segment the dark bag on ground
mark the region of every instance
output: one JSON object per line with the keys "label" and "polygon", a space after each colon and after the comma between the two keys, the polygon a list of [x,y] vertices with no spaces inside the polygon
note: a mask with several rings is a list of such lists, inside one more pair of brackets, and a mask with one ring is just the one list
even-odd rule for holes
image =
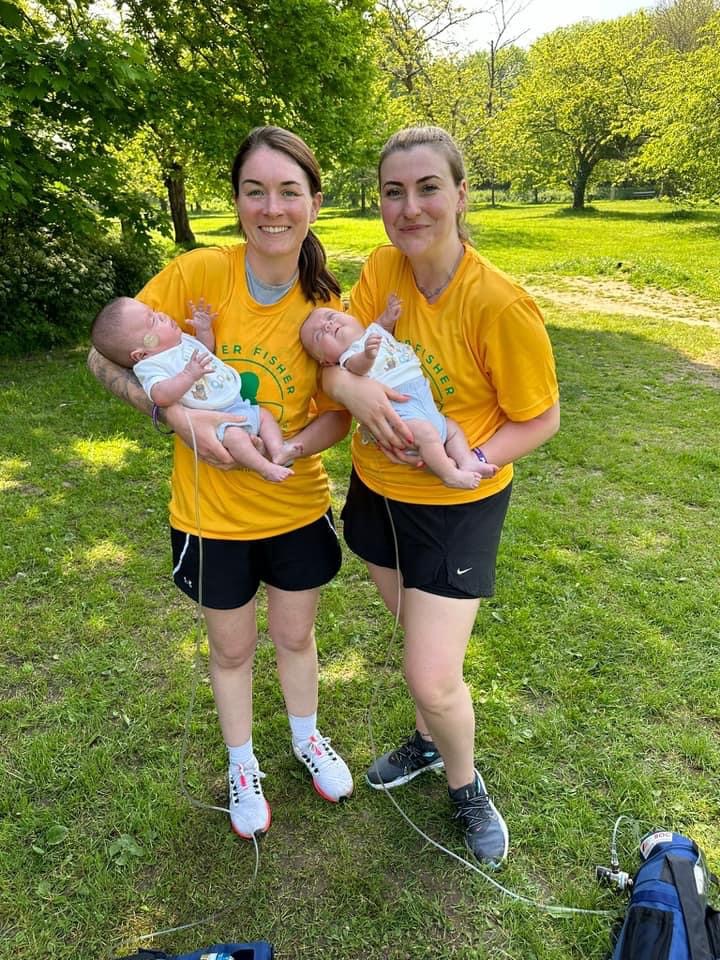
{"label": "dark bag on ground", "polygon": [[244,943],[221,943],[189,953],[171,955],[162,951],[143,949],[133,955],[117,958],[117,960],[273,960],[274,952],[273,945],[264,940]]}
{"label": "dark bag on ground", "polygon": [[720,960],[720,913],[707,904],[707,891],[710,880],[699,848],[690,838],[666,831],[659,831],[645,836],[640,845],[641,865],[633,879],[630,903],[612,953],[612,960]]}

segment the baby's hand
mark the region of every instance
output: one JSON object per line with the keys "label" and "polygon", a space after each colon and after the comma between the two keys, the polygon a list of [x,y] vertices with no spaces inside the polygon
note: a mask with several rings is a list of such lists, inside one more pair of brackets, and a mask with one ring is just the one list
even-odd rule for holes
{"label": "baby's hand", "polygon": [[193,383],[213,371],[213,358],[211,354],[197,350],[194,350],[184,369],[193,379]]}
{"label": "baby's hand", "polygon": [[389,332],[393,333],[396,323],[400,316],[402,303],[399,297],[395,294],[390,294],[387,301],[385,309],[376,322]]}
{"label": "baby's hand", "polygon": [[402,301],[396,294],[393,293],[389,295],[385,311],[392,319],[394,324],[400,316],[401,311]]}
{"label": "baby's hand", "polygon": [[196,306],[191,300],[188,305],[191,315],[189,322],[198,330],[202,332],[208,332],[212,330],[212,325],[218,314],[212,310],[211,304],[206,303],[202,297]]}
{"label": "baby's hand", "polygon": [[366,340],[364,350],[366,357],[373,360],[377,357],[382,338],[380,334],[370,334]]}

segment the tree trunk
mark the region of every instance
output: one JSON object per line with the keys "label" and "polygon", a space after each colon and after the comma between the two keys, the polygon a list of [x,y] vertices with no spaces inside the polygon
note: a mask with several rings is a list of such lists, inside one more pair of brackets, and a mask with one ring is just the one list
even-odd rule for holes
{"label": "tree trunk", "polygon": [[177,244],[190,245],[196,241],[190,225],[187,209],[184,180],[184,172],[182,166],[177,163],[173,163],[172,167],[164,182],[168,192],[168,197],[175,233],[174,239]]}
{"label": "tree trunk", "polygon": [[573,195],[573,209],[584,209],[585,203],[585,194],[589,178],[594,166],[594,164],[587,160],[582,160],[578,165],[574,182],[572,183]]}
{"label": "tree trunk", "polygon": [[361,194],[361,213],[365,214],[366,210],[366,190],[364,180],[361,180],[360,186]]}

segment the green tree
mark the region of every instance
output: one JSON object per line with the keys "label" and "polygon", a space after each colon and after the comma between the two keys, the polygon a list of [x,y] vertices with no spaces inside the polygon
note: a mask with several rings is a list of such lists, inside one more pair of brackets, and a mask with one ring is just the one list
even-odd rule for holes
{"label": "green tree", "polygon": [[697,48],[701,42],[701,33],[714,13],[718,11],[719,5],[718,0],[661,0],[651,12],[653,24],[658,36],[666,40],[670,47],[681,53],[686,53]]}
{"label": "green tree", "polygon": [[[159,223],[159,212],[152,198],[129,183],[118,150],[146,118],[146,95],[150,79],[141,45],[124,37],[121,32],[89,15],[87,4],[55,1],[17,5],[0,0],[0,59],[3,81],[0,87],[0,312],[4,318],[0,335],[0,352],[19,353],[77,340],[86,335],[90,319],[103,302],[116,295],[135,292],[160,262],[149,242],[150,228]],[[116,234],[114,218],[121,218],[133,242]]]}
{"label": "green tree", "polygon": [[[524,58],[524,52],[513,45],[512,22],[522,9],[518,3],[495,0],[487,10],[468,11],[452,0],[380,0],[377,9],[376,24],[380,40],[378,57],[387,85],[391,130],[409,124],[432,124],[442,126],[452,134],[465,154],[472,181],[492,181],[496,165],[489,130],[494,115],[508,96]],[[467,55],[460,52],[458,38],[469,21],[483,13],[492,13],[495,27],[489,50]]]}
{"label": "green tree", "polygon": [[705,198],[716,199],[720,197],[720,74],[720,13],[716,13],[699,35],[700,45],[687,53],[675,53],[662,75],[656,96],[642,123],[649,134],[640,152],[636,167],[643,175],[655,177],[674,193],[691,198]]}
{"label": "green tree", "polygon": [[53,13],[52,6],[36,3],[23,9],[4,0],[0,6],[0,60],[4,82],[0,86],[0,216],[7,227],[21,219],[25,226],[38,225],[94,229],[98,212],[108,218],[121,214],[147,229],[153,215],[142,197],[125,186],[113,148],[139,127],[145,116],[145,95],[150,78],[141,47],[77,10],[71,23],[64,22]]}
{"label": "green tree", "polygon": [[446,54],[457,47],[456,32],[477,15],[479,11],[469,11],[453,0],[377,0],[375,24],[383,40],[380,64],[382,69],[389,78],[393,97],[411,97],[420,78],[425,74],[440,51]]}
{"label": "green tree", "polygon": [[516,172],[537,177],[534,187],[564,183],[572,187],[574,208],[582,209],[590,176],[602,159],[624,159],[640,144],[643,135],[637,124],[651,98],[658,74],[667,58],[667,47],[662,41],[654,39],[650,18],[641,13],[609,21],[592,23],[583,22],[557,30],[539,39],[530,50],[526,66],[498,125],[498,145],[502,147],[508,172],[513,176]]}
{"label": "green tree", "polygon": [[123,6],[125,27],[147,45],[155,74],[148,124],[149,143],[160,168],[174,222],[176,241],[184,243],[192,242],[185,196],[186,171],[194,166],[224,171],[240,140],[251,127],[270,122],[290,127],[314,144],[323,163],[339,157],[351,160],[374,107],[367,99],[373,68],[366,49],[370,31],[367,15],[370,0],[261,0],[129,0]]}

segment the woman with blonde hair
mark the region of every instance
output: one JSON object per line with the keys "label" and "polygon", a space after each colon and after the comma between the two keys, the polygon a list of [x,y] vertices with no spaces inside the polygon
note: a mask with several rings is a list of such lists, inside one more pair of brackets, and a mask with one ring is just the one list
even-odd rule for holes
{"label": "woman with blonde hair", "polygon": [[[431,383],[439,410],[459,424],[480,462],[499,465],[499,471],[473,489],[451,489],[419,465],[411,450],[412,436],[389,402],[403,399],[389,388],[336,367],[326,368],[323,385],[362,423],[352,442],[353,469],[343,516],[345,542],[365,563],[389,611],[396,613],[399,575],[401,579],[399,615],[404,632],[404,674],[415,705],[415,730],[404,743],[375,760],[366,775],[370,787],[392,789],[429,770],[445,768],[451,802],[468,848],[481,861],[498,866],[508,854],[508,829],[474,763],[475,720],[471,695],[463,677],[463,662],[481,598],[494,594],[496,553],[510,497],[514,462],[548,440],[559,427],[558,388],[551,346],[541,314],[529,294],[496,269],[469,244],[464,222],[469,192],[460,151],[448,133],[436,127],[411,127],[392,135],[381,152],[379,167],[380,210],[390,243],[372,252],[350,297],[350,311],[367,326],[379,315],[391,294],[403,302],[394,336],[411,345]],[[377,444],[366,442],[369,431]]]}

